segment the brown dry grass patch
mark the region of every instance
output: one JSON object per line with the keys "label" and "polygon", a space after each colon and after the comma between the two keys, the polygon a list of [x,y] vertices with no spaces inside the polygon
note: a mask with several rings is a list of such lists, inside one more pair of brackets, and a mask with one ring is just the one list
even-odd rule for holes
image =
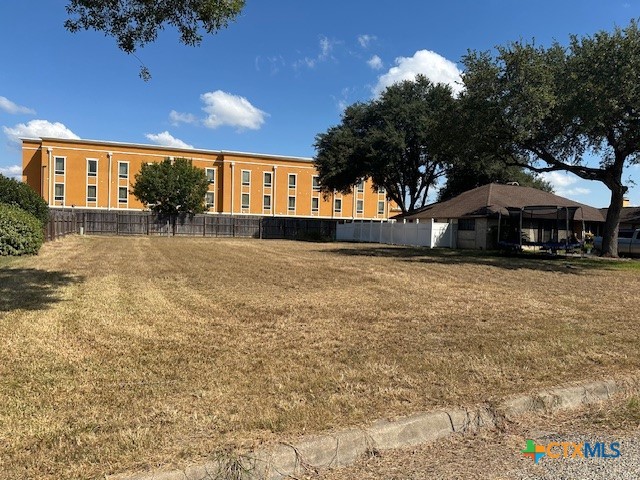
{"label": "brown dry grass patch", "polygon": [[470,404],[498,396],[533,391],[546,386],[636,371],[640,363],[640,344],[637,337],[640,277],[636,268],[608,269],[592,262],[515,259],[475,254],[377,246],[231,239],[74,237],[45,245],[38,257],[3,262],[0,272],[0,478],[100,478],[109,473],[183,465],[231,447],[247,448],[260,443],[453,404]]}

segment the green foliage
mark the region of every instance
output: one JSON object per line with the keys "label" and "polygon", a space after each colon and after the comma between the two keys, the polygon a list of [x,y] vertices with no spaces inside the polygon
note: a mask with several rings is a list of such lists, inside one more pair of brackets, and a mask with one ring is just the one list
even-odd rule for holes
{"label": "green foliage", "polygon": [[202,42],[202,30],[209,35],[225,27],[239,15],[245,4],[245,0],[167,0],[159,1],[137,0],[104,1],[86,0],[70,0],[66,8],[69,17],[65,22],[65,28],[71,32],[77,32],[83,30],[96,30],[116,39],[119,48],[130,55],[138,49],[155,41],[159,31],[164,29],[167,25],[176,28],[180,35],[180,40],[184,45],[197,46]]}
{"label": "green foliage", "polygon": [[0,204],[0,255],[5,256],[12,255],[10,256],[37,254],[44,240],[43,227],[40,221],[33,215],[16,206],[12,205]]}
{"label": "green foliage", "polygon": [[329,193],[335,190],[347,193],[363,179],[372,178],[375,188],[384,187],[389,198],[396,202],[403,212],[409,212],[425,203],[429,189],[444,172],[444,167],[452,160],[450,135],[454,109],[454,101],[450,87],[443,85],[435,85],[423,76],[418,76],[415,81],[406,81],[390,86],[379,98],[366,103],[357,103],[348,107],[343,114],[341,123],[316,136],[316,152],[315,162],[323,192]]}
{"label": "green foliage", "polygon": [[135,177],[135,183],[133,187],[133,193],[136,198],[160,215],[195,214],[205,212],[204,198],[208,188],[208,181],[204,170],[193,166],[191,160],[183,158],[177,158],[173,160],[168,158],[159,163],[143,164],[141,170]]}
{"label": "green foliage", "polygon": [[[96,30],[116,39],[119,49],[136,57],[135,51],[156,40],[159,32],[167,26],[175,27],[180,35],[180,41],[187,46],[199,46],[203,37],[201,30],[210,35],[225,27],[240,14],[245,4],[245,0],[164,0],[160,1],[138,0],[99,1],[93,0],[70,0],[66,8],[69,17],[64,24],[66,29],[73,33],[84,30]],[[139,77],[148,82],[152,78],[149,69],[141,62]]]}
{"label": "green foliage", "polygon": [[7,177],[0,174],[0,203],[4,204],[15,205],[35,216],[41,222],[43,226],[47,223],[49,216],[49,209],[44,199],[33,190],[29,185]]}
{"label": "green foliage", "polygon": [[[517,42],[498,49],[495,57],[487,52],[470,52],[464,59],[465,70],[464,81],[466,89],[460,99],[462,128],[460,133],[468,147],[470,158],[481,158],[487,155],[498,158],[510,165],[525,166],[537,172],[566,170],[584,179],[600,181],[611,190],[611,204],[608,210],[604,238],[605,252],[617,256],[617,228],[624,195],[628,189],[622,181],[624,167],[638,162],[640,153],[640,90],[636,86],[640,74],[640,33],[637,22],[633,21],[624,29],[616,28],[613,33],[600,32],[591,37],[572,37],[567,49],[556,42],[548,48],[537,46],[533,43]],[[600,156],[600,167],[587,166],[586,157],[592,151]]]}
{"label": "green foliage", "polygon": [[516,182],[520,185],[536,188],[548,192],[553,193],[552,185],[535,174],[525,172],[522,167],[506,166],[496,159],[476,162],[464,158],[460,158],[447,169],[447,179],[445,185],[438,191],[438,201],[444,201],[452,198],[464,192],[493,182],[505,184],[509,182]]}

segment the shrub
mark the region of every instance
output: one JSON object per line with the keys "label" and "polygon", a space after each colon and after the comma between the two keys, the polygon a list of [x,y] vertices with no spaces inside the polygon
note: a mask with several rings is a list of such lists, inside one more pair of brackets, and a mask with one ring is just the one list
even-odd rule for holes
{"label": "shrub", "polygon": [[44,241],[43,227],[39,220],[33,215],[13,205],[0,204],[0,255],[17,255],[36,254]]}
{"label": "shrub", "polygon": [[47,223],[49,216],[49,209],[46,203],[42,197],[32,189],[29,185],[4,176],[0,174],[0,203],[14,205],[31,214],[37,218],[43,226]]}

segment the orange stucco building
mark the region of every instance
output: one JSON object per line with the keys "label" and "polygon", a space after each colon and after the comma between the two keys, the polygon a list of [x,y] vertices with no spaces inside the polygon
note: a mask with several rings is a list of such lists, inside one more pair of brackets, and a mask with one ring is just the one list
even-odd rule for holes
{"label": "orange stucco building", "polygon": [[192,160],[194,166],[204,169],[210,182],[205,201],[209,213],[273,216],[316,217],[320,218],[385,220],[398,213],[394,203],[387,200],[384,190],[373,190],[370,180],[363,181],[349,194],[334,193],[326,196],[320,192],[317,173],[311,158],[169,147],[102,141],[50,138],[22,139],[23,165],[23,180],[39,193],[52,208],[61,207],[114,210],[121,209],[142,210],[146,207],[136,199],[131,192],[135,177],[143,163],[158,162],[166,158],[187,158]]}

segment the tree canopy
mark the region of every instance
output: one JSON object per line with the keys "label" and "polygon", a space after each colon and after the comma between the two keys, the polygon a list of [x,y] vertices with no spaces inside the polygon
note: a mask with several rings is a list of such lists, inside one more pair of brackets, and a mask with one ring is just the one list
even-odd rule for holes
{"label": "tree canopy", "polygon": [[[640,151],[640,89],[637,81],[640,76],[640,32],[636,21],[632,21],[628,27],[581,38],[572,35],[567,48],[556,42],[546,49],[531,42],[516,42],[498,49],[494,56],[489,52],[470,52],[463,60],[465,90],[460,99],[465,115],[465,139],[478,155],[490,154],[502,159],[509,165],[525,167],[536,172],[566,170],[584,179],[600,181],[611,190],[611,201],[606,220],[603,247],[604,253],[616,257],[618,224],[624,196],[628,188],[623,182],[624,167],[638,162]],[[599,158],[599,166],[589,165],[588,160],[591,153]]]}
{"label": "tree canopy", "polygon": [[322,190],[327,194],[336,190],[347,194],[359,181],[371,177],[375,188],[384,187],[389,198],[396,202],[403,212],[411,212],[426,202],[429,189],[444,174],[446,164],[451,161],[450,140],[451,124],[454,101],[450,87],[431,83],[426,77],[419,75],[415,81],[404,81],[391,86],[381,94],[380,98],[364,103],[357,103],[348,107],[343,114],[341,123],[316,136],[315,146],[316,150],[315,162]]}
{"label": "tree canopy", "polygon": [[465,158],[458,158],[446,171],[446,182],[438,192],[438,201],[445,201],[474,188],[491,183],[503,183],[516,182],[520,185],[536,188],[548,192],[553,193],[552,185],[538,176],[526,171],[521,167],[513,166],[505,166],[502,162],[496,161],[472,162]]}
{"label": "tree canopy", "polygon": [[193,214],[205,212],[204,200],[208,187],[208,181],[204,170],[193,166],[191,160],[180,158],[171,159],[167,158],[161,162],[142,165],[140,172],[135,175],[135,183],[133,187],[133,193],[136,198],[160,215]]}
{"label": "tree canopy", "polygon": [[[66,7],[69,17],[65,22],[65,28],[71,32],[77,32],[83,30],[93,30],[102,32],[107,36],[114,37],[120,50],[132,55],[137,49],[155,41],[159,31],[168,26],[176,28],[180,35],[180,40],[184,45],[197,46],[202,42],[203,32],[210,34],[224,28],[239,15],[245,4],[245,0],[120,0],[116,1],[70,0]],[[147,81],[150,77],[150,73],[144,65],[141,71],[141,77]]]}

